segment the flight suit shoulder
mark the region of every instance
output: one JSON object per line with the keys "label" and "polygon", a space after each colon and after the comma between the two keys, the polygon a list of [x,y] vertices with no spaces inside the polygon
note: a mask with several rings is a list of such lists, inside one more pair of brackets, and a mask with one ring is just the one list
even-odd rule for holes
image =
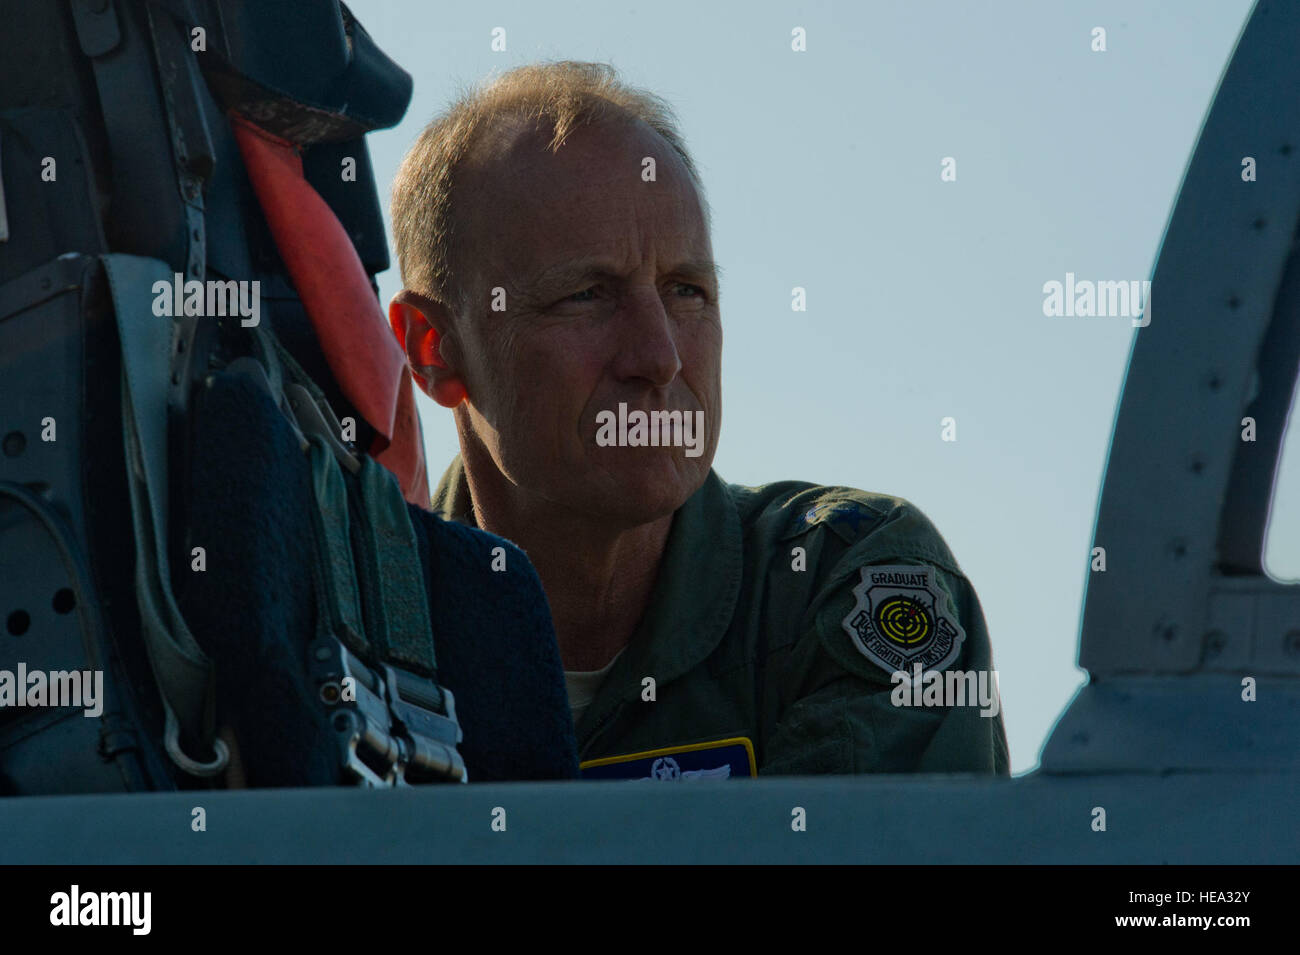
{"label": "flight suit shoulder", "polygon": [[[768,608],[768,620],[776,621],[787,639],[816,639],[845,671],[873,682],[887,681],[900,663],[920,661],[927,669],[952,665],[970,629],[966,621],[975,613],[973,589],[938,529],[920,508],[905,498],[853,488],[789,481],[757,487],[732,487],[751,562],[761,566],[777,605]],[[901,646],[880,643],[890,613],[904,613],[908,627],[921,626],[919,633],[890,639]],[[773,647],[784,643],[783,634],[772,634]]]}
{"label": "flight suit shoulder", "polygon": [[809,609],[810,624],[827,653],[848,672],[872,681],[890,681],[895,671],[911,672],[918,663],[925,670],[942,670],[960,663],[987,666],[988,639],[973,588],[935,524],[915,505],[903,498],[891,498],[892,506],[883,519],[852,541],[828,568]]}
{"label": "flight suit shoulder", "polygon": [[933,563],[954,574],[962,574],[956,560],[937,528],[917,506],[901,497],[844,486],[826,486],[788,480],[759,487],[730,486],[746,535],[764,539],[783,552],[803,539],[830,532],[839,546],[827,548],[832,559],[844,557],[880,562],[901,556]]}
{"label": "flight suit shoulder", "polygon": [[[765,734],[761,772],[773,774],[839,772],[966,771],[1006,774],[1009,761],[1000,709],[967,706],[903,707],[894,702],[898,673],[960,671],[993,680],[990,640],[977,596],[937,527],[918,506],[904,498],[843,487],[788,484],[750,491],[747,527],[781,529],[765,543],[769,585],[799,594],[798,606],[770,613],[790,640],[771,673],[780,692],[771,732]],[[770,646],[782,644],[781,635],[771,634]]]}
{"label": "flight suit shoulder", "polygon": [[[832,656],[851,673],[873,680],[890,676],[889,663],[915,658],[928,666],[951,664],[950,654],[938,650],[950,643],[959,650],[966,633],[959,604],[966,602],[970,586],[940,531],[921,509],[906,498],[848,487],[789,481],[757,487],[731,487],[750,548],[762,554],[783,577],[808,575],[799,590],[804,596],[802,633],[815,632]],[[880,653],[881,620],[868,619],[875,612],[905,612],[909,626],[930,625],[939,629],[918,637],[906,637],[900,653]],[[878,605],[892,595],[889,611]]]}

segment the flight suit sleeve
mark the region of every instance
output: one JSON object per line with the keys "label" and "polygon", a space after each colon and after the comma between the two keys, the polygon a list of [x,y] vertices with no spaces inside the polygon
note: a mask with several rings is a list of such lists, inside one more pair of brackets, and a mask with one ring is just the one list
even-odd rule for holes
{"label": "flight suit sleeve", "polygon": [[775,726],[764,743],[759,772],[764,775],[930,772],[966,772],[1009,775],[1009,757],[988,632],[975,590],[960,571],[934,526],[917,509],[905,503],[883,525],[851,545],[833,564],[802,619],[799,634],[779,668]]}

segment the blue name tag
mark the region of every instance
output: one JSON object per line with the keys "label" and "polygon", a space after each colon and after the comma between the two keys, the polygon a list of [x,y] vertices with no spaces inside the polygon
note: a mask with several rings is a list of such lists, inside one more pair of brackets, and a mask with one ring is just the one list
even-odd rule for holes
{"label": "blue name tag", "polygon": [[704,779],[754,778],[757,774],[752,744],[748,738],[739,737],[712,742],[685,745],[587,761],[580,764],[582,779],[613,779],[659,781],[690,781]]}

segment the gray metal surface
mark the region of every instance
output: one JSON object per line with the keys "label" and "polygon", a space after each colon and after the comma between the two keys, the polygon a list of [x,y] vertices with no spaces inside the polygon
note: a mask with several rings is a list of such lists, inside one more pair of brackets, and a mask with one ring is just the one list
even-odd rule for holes
{"label": "gray metal surface", "polygon": [[[1269,327],[1296,323],[1295,296],[1280,295],[1300,212],[1300,4],[1288,0],[1260,0],[1244,30],[1201,133],[1163,242],[1151,285],[1150,325],[1138,329],[1112,439],[1093,543],[1106,549],[1107,570],[1089,574],[1079,660],[1095,677],[1124,672],[1186,673],[1200,668],[1214,639],[1208,626],[1208,595],[1216,569],[1257,574],[1272,477],[1295,374],[1295,358],[1264,354],[1267,376],[1257,366]],[[1279,405],[1276,393],[1257,405],[1259,442],[1241,441],[1241,419],[1265,384],[1287,393]],[[1278,655],[1270,668],[1300,675],[1300,655]],[[1257,181],[1242,181],[1244,157],[1257,161]],[[1270,634],[1280,648],[1285,633]],[[1227,494],[1236,474],[1236,498]],[[1220,535],[1221,514],[1229,519]]]}
{"label": "gray metal surface", "polygon": [[[1300,688],[1294,679],[1259,679],[1255,685],[1256,701],[1243,701],[1241,680],[1232,674],[1206,674],[1180,678],[1134,677],[1114,679],[1082,687],[1058,721],[1042,756],[1041,770],[1050,773],[1202,771],[1245,774],[1266,770],[1300,772],[1300,748],[1297,744],[1297,729],[1300,725]],[[1300,831],[1300,789],[1293,798],[1292,827]]]}
{"label": "gray metal surface", "polygon": [[[1013,780],[925,777],[825,777],[683,784],[612,782],[450,786],[392,791],[316,790],[28,798],[0,800],[0,863],[118,863],[593,863],[634,862],[681,863],[807,862],[812,863],[1294,863],[1300,860],[1300,834],[1294,810],[1300,779],[1296,774],[1038,776]],[[205,807],[207,832],[190,831],[194,806]],[[807,831],[792,831],[793,807],[806,810]],[[1094,806],[1106,809],[1106,832],[1092,831]],[[505,832],[490,828],[496,806],[505,809]]]}
{"label": "gray metal surface", "polygon": [[[1300,359],[1300,259],[1295,242],[1300,205],[1300,4],[1261,0],[1243,32],[1196,146],[1159,254],[1150,295],[1149,326],[1137,329],[1108,459],[1093,543],[1106,549],[1107,570],[1089,573],[1078,658],[1092,678],[1062,715],[1044,750],[1041,768],[1048,772],[1218,771],[1241,774],[1300,766],[1300,587],[1271,580],[1262,571],[1262,553],[1273,483]],[[1242,420],[1255,419],[1257,441],[1242,441]],[[1246,156],[1256,160],[1256,181],[1241,178]],[[1227,837],[1215,830],[1201,841]],[[1300,828],[1295,808],[1289,828]],[[1252,682],[1254,700],[1242,698]]]}

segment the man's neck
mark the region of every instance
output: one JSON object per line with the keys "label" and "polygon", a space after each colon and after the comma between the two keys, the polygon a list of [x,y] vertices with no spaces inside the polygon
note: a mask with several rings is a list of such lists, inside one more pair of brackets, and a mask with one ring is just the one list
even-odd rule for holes
{"label": "man's neck", "polygon": [[649,523],[622,529],[612,529],[607,522],[593,521],[589,516],[520,501],[516,495],[500,492],[499,473],[489,461],[477,466],[465,455],[463,459],[477,526],[512,541],[524,550],[538,573],[549,602],[564,670],[585,671],[601,669],[629,643],[648,605],[673,519],[672,513]]}

